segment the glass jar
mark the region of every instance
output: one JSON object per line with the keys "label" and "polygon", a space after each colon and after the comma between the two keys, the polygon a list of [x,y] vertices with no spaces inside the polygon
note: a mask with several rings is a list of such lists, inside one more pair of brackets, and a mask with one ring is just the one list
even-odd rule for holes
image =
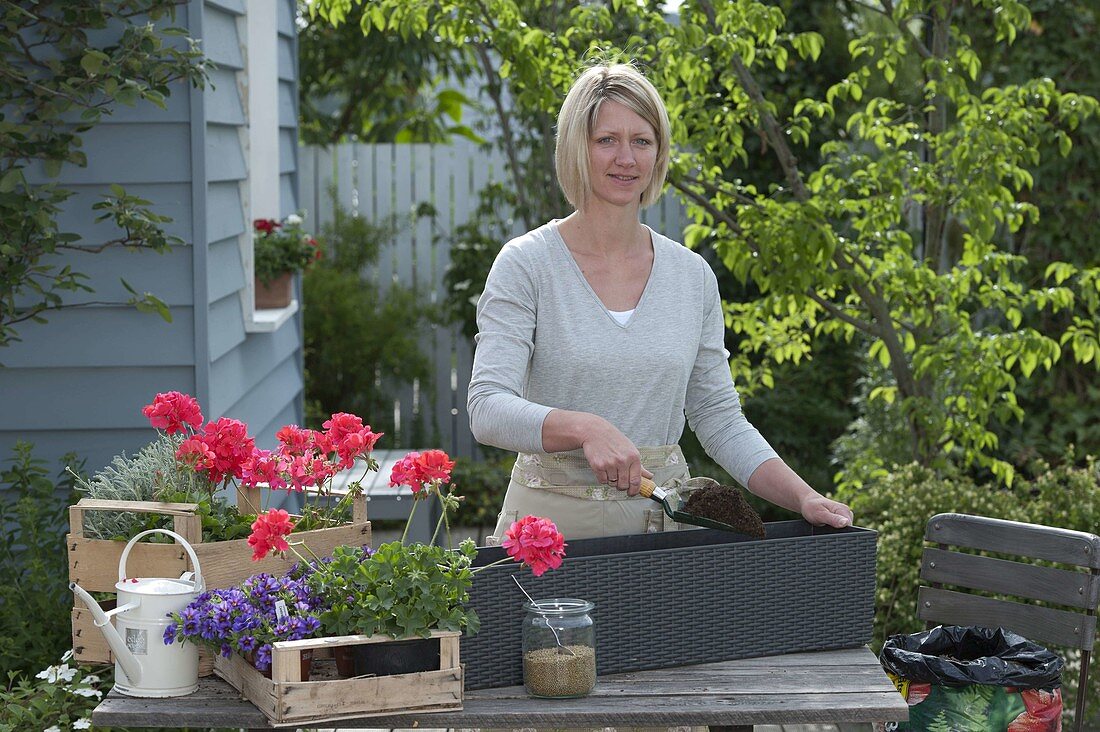
{"label": "glass jar", "polygon": [[522,626],[522,643],[524,684],[528,694],[535,697],[552,698],[572,698],[586,696],[594,688],[596,679],[595,634],[591,613],[595,604],[582,599],[557,598],[534,601],[523,605],[527,613]]}

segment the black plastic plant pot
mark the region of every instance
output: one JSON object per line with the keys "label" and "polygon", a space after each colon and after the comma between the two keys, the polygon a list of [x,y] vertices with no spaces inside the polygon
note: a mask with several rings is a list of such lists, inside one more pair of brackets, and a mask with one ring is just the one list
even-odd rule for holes
{"label": "black plastic plant pot", "polygon": [[356,676],[369,675],[391,675],[413,673],[436,670],[440,669],[440,642],[438,638],[415,639],[366,644],[354,646],[354,671]]}

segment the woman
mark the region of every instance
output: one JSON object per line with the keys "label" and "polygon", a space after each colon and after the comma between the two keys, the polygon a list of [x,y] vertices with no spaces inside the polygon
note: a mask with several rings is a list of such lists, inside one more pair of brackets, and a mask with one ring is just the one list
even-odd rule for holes
{"label": "woman", "polygon": [[637,495],[643,475],[660,485],[675,485],[689,476],[678,446],[686,419],[708,454],[754,493],[819,525],[843,527],[852,522],[851,509],[816,492],[782,461],[742,413],[724,347],[724,323],[716,277],[702,257],[640,223],[640,208],[654,203],[661,193],[669,161],[669,123],[663,101],[651,83],[629,65],[602,65],[587,69],[574,83],[559,112],[555,159],[558,182],[575,211],[565,219],[552,221],[505,244],[492,267],[477,308],[478,335],[468,402],[472,430],[478,441],[519,452],[495,534],[498,538],[518,515],[549,516],[570,539],[672,529],[655,503]]}

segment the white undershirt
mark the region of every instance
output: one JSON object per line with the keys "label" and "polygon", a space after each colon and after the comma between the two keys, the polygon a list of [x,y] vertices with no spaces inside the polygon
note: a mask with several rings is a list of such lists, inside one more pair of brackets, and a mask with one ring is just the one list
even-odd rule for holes
{"label": "white undershirt", "polygon": [[621,325],[625,325],[636,310],[634,309],[623,311],[618,311],[608,310],[609,314],[613,316]]}

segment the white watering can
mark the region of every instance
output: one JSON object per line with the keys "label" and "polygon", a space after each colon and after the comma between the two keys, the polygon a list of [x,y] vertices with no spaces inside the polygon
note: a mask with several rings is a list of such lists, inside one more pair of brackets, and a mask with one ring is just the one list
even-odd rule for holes
{"label": "white watering can", "polygon": [[[120,558],[116,608],[105,613],[91,596],[73,581],[69,587],[84,603],[93,615],[95,625],[101,629],[115,657],[115,689],[125,695],[139,697],[173,697],[193,693],[198,687],[198,648],[194,644],[177,642],[165,646],[163,639],[165,628],[172,623],[167,614],[181,611],[205,588],[198,559],[193,549],[183,537],[172,531],[161,529],[154,529],[140,532],[128,542]],[[130,551],[138,540],[152,533],[168,534],[181,544],[189,556],[194,572],[185,572],[179,579],[163,578],[126,578],[125,565]]]}

